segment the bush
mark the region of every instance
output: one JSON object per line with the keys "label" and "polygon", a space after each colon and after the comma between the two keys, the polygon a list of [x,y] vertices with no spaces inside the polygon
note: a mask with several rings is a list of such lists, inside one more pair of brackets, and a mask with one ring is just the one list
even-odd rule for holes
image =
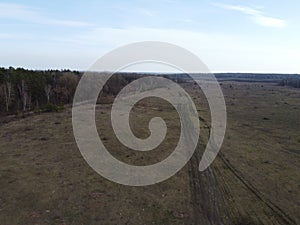
{"label": "bush", "polygon": [[62,105],[57,105],[49,103],[44,106],[42,111],[45,112],[57,112],[62,110],[66,108]]}

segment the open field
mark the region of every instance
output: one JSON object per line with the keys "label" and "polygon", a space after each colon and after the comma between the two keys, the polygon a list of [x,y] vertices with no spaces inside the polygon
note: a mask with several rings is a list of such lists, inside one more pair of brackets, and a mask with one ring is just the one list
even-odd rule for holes
{"label": "open field", "polygon": [[234,217],[251,218],[252,223],[257,224],[299,224],[299,205],[300,201],[299,184],[300,179],[298,170],[300,165],[299,154],[300,141],[299,136],[300,94],[299,90],[295,89],[283,88],[272,85],[258,83],[254,84],[235,83],[233,84],[225,85],[223,89],[226,98],[228,113],[228,127],[226,136],[221,153],[215,162],[214,167],[219,184],[223,191],[228,209],[229,212],[235,215]]}
{"label": "open field", "polygon": [[[1,119],[0,132],[0,225],[29,224],[200,224],[232,224],[236,225],[259,224],[300,224],[300,196],[299,154],[300,140],[300,89],[280,87],[270,83],[253,83],[223,82],[222,87],[227,105],[228,121],[227,133],[220,153],[210,168],[203,173],[198,172],[198,163],[208,138],[210,117],[206,102],[203,97],[193,86],[187,85],[186,88],[191,94],[199,112],[201,127],[201,134],[199,146],[189,163],[173,177],[161,183],[145,187],[130,187],[117,184],[109,181],[99,175],[89,167],[82,157],[74,140],[71,121],[71,108],[57,113],[41,113],[18,119]],[[149,135],[148,120],[158,115],[164,118],[169,129],[165,140],[158,148],[148,152],[136,152],[122,146],[113,134],[110,121],[110,99],[102,99],[108,102],[96,108],[96,121],[101,139],[115,157],[125,162],[136,165],[152,164],[166,158],[176,146],[180,132],[180,125],[176,111],[167,102],[152,98],[140,102],[133,110],[131,127],[136,135],[142,138]]]}

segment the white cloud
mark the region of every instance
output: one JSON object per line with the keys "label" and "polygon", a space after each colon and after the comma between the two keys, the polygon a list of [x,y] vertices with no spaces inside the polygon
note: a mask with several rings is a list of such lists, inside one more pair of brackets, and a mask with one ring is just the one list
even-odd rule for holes
{"label": "white cloud", "polygon": [[68,20],[64,20],[52,19],[42,15],[40,12],[41,10],[37,8],[33,8],[25,6],[26,5],[11,3],[0,3],[0,18],[17,20],[34,23],[36,24],[51,25],[78,27],[91,26],[91,24],[84,22],[80,21]]}
{"label": "white cloud", "polygon": [[257,15],[253,17],[253,20],[257,23],[263,26],[273,27],[282,28],[286,26],[286,22],[284,20],[271,17],[268,17],[260,15]]}
{"label": "white cloud", "polygon": [[250,16],[253,21],[258,24],[262,26],[271,27],[282,28],[286,26],[286,22],[284,20],[277,18],[266,16],[262,14],[264,14],[262,11],[258,10],[248,7],[236,5],[231,5],[215,3],[214,6],[225,9],[229,10],[238,11]]}

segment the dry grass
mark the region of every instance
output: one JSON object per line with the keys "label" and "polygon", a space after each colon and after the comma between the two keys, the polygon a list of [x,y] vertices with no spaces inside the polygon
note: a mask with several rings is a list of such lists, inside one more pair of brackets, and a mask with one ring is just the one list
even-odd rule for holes
{"label": "dry grass", "polygon": [[[71,110],[67,108],[64,112],[33,115],[23,119],[19,119],[0,125],[0,225],[30,224],[196,224],[194,195],[190,185],[196,178],[191,175],[191,162],[177,174],[165,182],[147,187],[129,187],[113,183],[103,178],[91,169],[81,156],[73,137],[71,119]],[[223,220],[227,224],[299,224],[299,173],[300,119],[300,90],[276,86],[268,84],[228,83],[222,85],[228,109],[228,129],[220,155],[212,166],[218,185],[223,197],[218,202]],[[157,149],[144,153],[132,151],[121,145],[113,134],[110,122],[110,103],[97,107],[96,119],[100,136],[107,147],[115,157],[130,164],[141,165],[158,162],[168,156],[177,144],[180,128],[177,114],[170,105],[156,99],[148,99],[140,102],[132,112],[132,129],[137,136],[145,137],[149,136],[148,121],[154,116],[164,117],[169,128],[166,140]],[[202,118],[209,126],[209,114],[205,100],[193,87],[186,87],[198,103],[198,110]],[[207,125],[202,120],[201,140],[205,143],[208,133]]]}

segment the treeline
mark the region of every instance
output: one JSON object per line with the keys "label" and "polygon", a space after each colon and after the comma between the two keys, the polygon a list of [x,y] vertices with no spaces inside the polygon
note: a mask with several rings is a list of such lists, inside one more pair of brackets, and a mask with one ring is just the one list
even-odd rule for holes
{"label": "treeline", "polygon": [[[16,68],[11,67],[7,68],[0,68],[0,114],[4,113],[9,114],[37,110],[39,111],[45,109],[51,111],[58,106],[63,106],[67,104],[72,104],[77,85],[83,73],[78,71],[62,70],[47,70],[45,71],[29,70],[22,68]],[[179,83],[190,81],[190,77],[185,74],[160,74],[138,73],[127,73],[117,73],[112,76],[104,86],[101,95],[104,96],[116,96],[122,88],[134,80],[143,76],[149,76],[153,75],[160,76],[173,80]],[[100,72],[98,76],[102,76]]]}
{"label": "treeline", "polygon": [[[47,70],[45,71],[29,70],[22,68],[16,68],[10,67],[8,68],[0,68],[0,114],[23,113],[27,111],[37,110],[52,111],[67,104],[72,104],[74,95],[79,81],[83,73],[78,71],[62,70]],[[110,78],[103,88],[101,95],[106,96],[108,95],[113,96],[117,95],[121,89],[134,80],[143,75],[136,73],[117,73]],[[100,72],[98,76],[102,76]]]}
{"label": "treeline", "polygon": [[279,85],[282,86],[288,86],[296,88],[300,88],[300,75],[298,79],[293,78],[295,79],[284,79],[279,82]]}
{"label": "treeline", "polygon": [[44,107],[48,104],[58,105],[71,104],[79,79],[81,75],[80,72],[67,70],[57,70],[37,71],[11,67],[9,68],[0,68],[0,113],[9,113],[24,112],[30,110],[40,109]]}

